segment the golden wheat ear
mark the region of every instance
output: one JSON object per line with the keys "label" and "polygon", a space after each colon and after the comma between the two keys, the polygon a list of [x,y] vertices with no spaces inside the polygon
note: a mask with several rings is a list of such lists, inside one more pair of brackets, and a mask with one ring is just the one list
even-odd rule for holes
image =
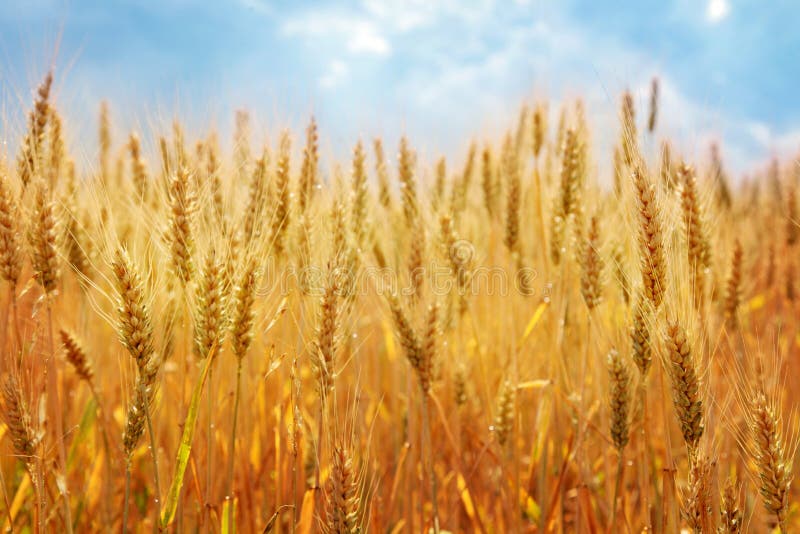
{"label": "golden wheat ear", "polygon": [[600,240],[599,219],[597,215],[593,215],[589,223],[589,227],[580,257],[580,261],[582,270],[581,281],[581,293],[585,302],[587,307],[590,311],[596,308],[602,300],[602,290],[601,277],[604,264],[603,260],[600,254]]}
{"label": "golden wheat ear", "polygon": [[86,354],[85,350],[74,334],[62,328],[59,333],[62,343],[64,346],[66,359],[72,366],[79,377],[86,382],[91,385],[94,377],[94,369]]}
{"label": "golden wheat ear", "polygon": [[131,161],[131,178],[133,181],[133,186],[136,193],[136,199],[143,204],[147,200],[147,196],[150,179],[147,174],[147,164],[142,156],[142,148],[139,136],[132,132],[128,138],[128,151]]}
{"label": "golden wheat ear", "polygon": [[497,193],[497,186],[491,145],[487,144],[482,151],[481,160],[481,174],[484,205],[490,217],[494,217],[496,211]]}
{"label": "golden wheat ear", "polygon": [[502,153],[503,172],[505,176],[507,193],[506,198],[506,209],[505,232],[504,243],[511,254],[519,254],[519,234],[521,199],[521,190],[520,167],[518,153],[515,148],[510,133],[505,138]]}
{"label": "golden wheat ear", "polygon": [[225,319],[226,295],[224,289],[224,266],[218,258],[214,246],[208,251],[196,291],[194,344],[197,357],[203,360],[207,357],[214,346],[221,347],[226,330]]}
{"label": "golden wheat ear", "polygon": [[303,159],[301,165],[300,178],[298,192],[298,206],[300,214],[303,216],[314,195],[318,180],[319,154],[319,140],[317,123],[312,115],[306,130],[306,142],[303,152]]}
{"label": "golden wheat ear", "polygon": [[111,266],[115,277],[118,295],[117,314],[119,338],[132,356],[140,369],[144,368],[153,357],[154,352],[153,333],[153,327],[147,298],[145,294],[145,286],[138,272],[125,249],[119,249]]}
{"label": "golden wheat ear", "polygon": [[793,478],[792,468],[794,451],[792,445],[787,445],[784,440],[780,417],[774,404],[769,401],[763,392],[756,392],[748,404],[749,411],[748,418],[753,446],[754,460],[758,470],[758,486],[764,507],[771,516],[769,520],[769,528],[778,527],[781,532],[787,532],[786,526],[791,486]]}
{"label": "golden wheat ear", "polygon": [[106,185],[110,183],[110,162],[112,141],[111,136],[111,125],[109,103],[104,101],[100,103],[100,108],[98,128],[99,152],[100,174],[101,182]]}
{"label": "golden wheat ear", "polygon": [[373,149],[375,160],[375,173],[377,177],[378,184],[379,200],[382,206],[387,210],[391,210],[392,204],[389,175],[388,174],[382,140],[376,137],[373,141]]}
{"label": "golden wheat ear", "polygon": [[607,363],[610,381],[609,406],[611,416],[610,431],[613,442],[620,455],[629,441],[630,425],[630,417],[629,412],[631,397],[631,376],[627,365],[618,351],[612,349],[608,354]]}
{"label": "golden wheat ear", "polygon": [[28,230],[28,240],[31,252],[31,261],[35,276],[45,292],[49,294],[55,290],[59,280],[60,272],[58,257],[57,234],[58,236],[57,221],[51,194],[47,186],[42,180],[37,185],[33,211]]}
{"label": "golden wheat ear", "polygon": [[494,434],[499,445],[504,449],[511,435],[515,417],[514,408],[514,396],[515,392],[514,387],[510,380],[506,379],[501,383],[495,401],[495,413],[493,423]]}
{"label": "golden wheat ear", "polygon": [[651,134],[655,131],[658,114],[659,90],[659,78],[654,76],[651,81],[650,104],[650,110],[648,120],[648,130]]}
{"label": "golden wheat ear", "polygon": [[329,398],[335,385],[336,359],[338,336],[339,308],[339,295],[340,289],[335,275],[330,273],[328,283],[325,288],[319,307],[317,333],[312,361],[315,365],[315,369],[319,385],[319,397],[324,400]]}
{"label": "golden wheat ear", "polygon": [[674,321],[667,323],[664,336],[667,370],[672,386],[674,407],[680,424],[681,430],[690,458],[694,458],[697,452],[699,443],[705,429],[705,411],[695,359],[687,333],[682,326]]}
{"label": "golden wheat ear", "polygon": [[562,159],[559,190],[551,216],[550,252],[553,263],[559,265],[565,248],[565,239],[568,223],[573,220],[579,234],[583,228],[579,228],[582,216],[581,195],[585,174],[586,146],[578,130],[570,128],[564,134],[563,147],[561,151]]}
{"label": "golden wheat ear", "polygon": [[288,131],[284,131],[280,138],[275,179],[275,198],[274,213],[272,217],[272,227],[271,244],[277,258],[283,258],[285,236],[291,221],[290,188],[291,137]]}
{"label": "golden wheat ear", "polygon": [[229,323],[231,327],[231,336],[234,355],[240,360],[245,356],[253,340],[253,330],[255,319],[254,307],[258,273],[255,261],[251,259],[247,261],[234,290],[232,313]]}
{"label": "golden wheat ear", "polygon": [[688,482],[688,486],[684,494],[682,513],[691,530],[698,534],[715,531],[716,521],[713,516],[712,487],[716,464],[703,455],[695,459],[690,467]]}
{"label": "golden wheat ear", "polygon": [[718,531],[719,534],[740,534],[743,532],[744,522],[741,499],[741,485],[736,481],[735,477],[731,477],[726,482],[724,489],[722,493],[720,509],[720,525]]}
{"label": "golden wheat ear", "polygon": [[704,297],[704,272],[711,267],[711,249],[706,232],[704,218],[699,200],[694,168],[684,163],[679,166],[677,173],[678,179],[681,185],[681,203],[684,232],[687,250],[687,258],[691,277],[690,282],[696,307],[700,310]]}
{"label": "golden wheat ear", "polygon": [[666,287],[666,258],[663,241],[663,232],[661,214],[655,196],[655,190],[643,171],[635,168],[632,173],[639,217],[639,237],[640,265],[644,294],[652,304],[655,309],[659,308],[663,300]]}
{"label": "golden wheat ear", "polygon": [[195,194],[190,177],[190,171],[185,167],[181,167],[173,176],[170,182],[169,191],[170,210],[169,229],[167,235],[170,247],[172,266],[175,275],[184,288],[192,281],[195,270],[194,258],[195,246],[193,219],[196,207]]}
{"label": "golden wheat ear", "polygon": [[547,135],[548,122],[548,111],[546,103],[542,102],[538,102],[534,109],[532,123],[532,148],[534,156],[537,160],[545,143]]}
{"label": "golden wheat ear", "polygon": [[410,146],[407,138],[403,136],[400,142],[398,161],[398,176],[401,193],[403,211],[407,224],[411,224],[416,220],[418,213],[417,187],[415,174],[416,156]]}
{"label": "golden wheat ear", "polygon": [[366,155],[362,143],[359,139],[353,151],[352,166],[352,189],[351,193],[352,197],[351,208],[351,229],[357,246],[361,246],[364,242],[366,237],[368,228],[367,219],[368,212],[367,211],[369,198],[368,191],[366,167]]}
{"label": "golden wheat ear", "polygon": [[653,351],[652,349],[650,327],[650,320],[652,313],[650,303],[640,293],[637,297],[636,305],[633,310],[633,316],[630,331],[632,354],[633,359],[640,373],[642,380],[646,378],[652,362]]}
{"label": "golden wheat ear", "polygon": [[14,452],[26,462],[32,462],[39,441],[33,427],[30,413],[19,382],[13,374],[7,374],[3,377],[2,384],[3,417],[12,441]]}
{"label": "golden wheat ear", "polygon": [[0,168],[0,276],[13,287],[17,285],[21,272],[23,259],[20,232],[18,219],[19,215],[19,209],[4,171]]}
{"label": "golden wheat ear", "polygon": [[633,96],[628,90],[622,96],[620,116],[622,129],[621,136],[621,144],[625,163],[630,167],[638,165],[640,160],[638,145],[634,101]]}
{"label": "golden wheat ear", "polygon": [[53,81],[53,74],[50,70],[38,89],[33,109],[29,115],[27,132],[23,140],[17,160],[17,174],[24,190],[35,177],[41,175],[43,160],[45,153],[45,137],[48,120],[51,115],[49,111],[51,90]]}
{"label": "golden wheat ear", "polygon": [[358,481],[354,468],[350,449],[344,446],[334,446],[332,453],[330,476],[328,480],[328,491],[329,499],[326,524],[326,532],[345,534],[352,534],[360,532],[359,509],[360,505]]}
{"label": "golden wheat ear", "polygon": [[726,288],[723,311],[725,319],[729,326],[735,327],[738,323],[738,310],[741,299],[742,269],[743,251],[741,244],[737,238],[734,244],[731,260],[731,266],[729,276],[726,283]]}

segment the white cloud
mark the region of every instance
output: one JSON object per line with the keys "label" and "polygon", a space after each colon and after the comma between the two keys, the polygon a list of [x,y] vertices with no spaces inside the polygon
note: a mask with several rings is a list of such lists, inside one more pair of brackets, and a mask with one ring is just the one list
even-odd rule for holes
{"label": "white cloud", "polygon": [[765,124],[761,122],[754,121],[749,124],[747,128],[751,137],[763,147],[767,147],[771,144],[772,134],[769,127]]}
{"label": "white cloud", "polygon": [[402,32],[408,31],[431,24],[437,18],[439,7],[435,1],[415,0],[363,0],[362,4],[367,12],[383,24],[390,26],[396,30]]}
{"label": "white cloud", "polygon": [[487,16],[492,15],[495,7],[495,0],[473,0],[466,2],[459,0],[362,0],[361,5],[372,17],[384,27],[394,32],[403,33],[435,25],[440,22],[444,16],[466,22],[487,23]]}
{"label": "white cloud", "polygon": [[355,53],[366,53],[381,56],[385,56],[391,53],[391,47],[387,39],[383,37],[373,25],[369,24],[362,24],[357,26],[347,42],[348,50]]}
{"label": "white cloud", "polygon": [[319,80],[320,86],[326,89],[331,89],[341,84],[343,80],[349,73],[349,67],[344,61],[338,59],[332,60],[329,65],[328,70]]}
{"label": "white cloud", "polygon": [[[800,146],[798,132],[775,132],[743,115],[723,111],[722,96],[699,97],[678,84],[671,74],[644,51],[579,27],[561,13],[536,0],[533,12],[487,0],[478,0],[468,5],[451,0],[360,0],[360,7],[349,10],[326,8],[307,10],[283,20],[283,34],[316,40],[335,39],[338,46],[327,47],[326,70],[318,82],[323,89],[339,87],[354,70],[367,68],[362,62],[350,62],[354,55],[389,56],[407,66],[393,91],[379,100],[413,121],[438,130],[430,135],[441,141],[463,129],[498,133],[516,120],[517,106],[523,98],[551,98],[553,121],[559,104],[582,97],[595,132],[610,133],[595,138],[593,155],[603,174],[608,174],[608,160],[619,126],[619,94],[628,87],[634,92],[642,131],[647,117],[651,76],[658,74],[661,80],[659,123],[655,138],[643,133],[643,146],[654,149],[662,138],[670,138],[678,151],[689,160],[699,163],[706,158],[710,141],[720,141],[727,164],[733,172],[744,171],[772,151]],[[730,15],[730,0],[709,0],[705,15],[712,24]],[[513,16],[514,24],[504,23]]]}
{"label": "white cloud", "polygon": [[780,156],[788,156],[795,155],[800,147],[800,129],[790,129],[785,131],[779,132],[762,122],[752,121],[746,125],[746,130],[753,140],[757,142],[764,151],[770,151],[775,153]]}
{"label": "white cloud", "polygon": [[[434,28],[441,24],[445,17],[468,24],[485,24],[494,10],[494,0],[477,0],[468,4],[457,0],[361,0],[359,9],[322,8],[310,9],[291,15],[283,20],[281,28],[284,35],[305,37],[310,39],[333,38],[341,41],[349,53],[386,57],[392,53],[391,37],[403,36],[415,31]],[[259,4],[265,0],[241,0],[250,4]],[[442,33],[449,34],[452,28],[441,28]]]}
{"label": "white cloud", "polygon": [[712,23],[716,23],[727,17],[730,12],[730,5],[728,0],[709,0],[707,5],[706,14],[708,20]]}
{"label": "white cloud", "polygon": [[332,38],[342,41],[349,52],[368,54],[379,56],[388,56],[391,52],[391,45],[377,24],[371,20],[362,16],[343,13],[318,11],[309,11],[284,20],[281,29],[283,34],[289,36],[298,36],[311,39]]}

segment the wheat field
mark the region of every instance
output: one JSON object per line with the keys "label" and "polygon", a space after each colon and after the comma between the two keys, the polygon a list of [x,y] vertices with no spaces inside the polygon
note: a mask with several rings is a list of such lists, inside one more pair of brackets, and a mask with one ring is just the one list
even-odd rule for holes
{"label": "wheat field", "polygon": [[[800,524],[794,480],[798,419],[794,380],[800,368],[796,266],[800,251],[797,205],[798,161],[769,161],[747,181],[728,175],[719,147],[699,147],[708,156],[691,162],[659,134],[658,80],[641,106],[629,92],[618,96],[618,129],[598,132],[589,122],[581,99],[555,105],[541,98],[521,103],[518,118],[499,139],[475,134],[464,159],[424,161],[411,137],[389,147],[380,139],[352,139],[352,158],[334,162],[319,155],[326,128],[310,117],[306,131],[274,130],[268,142],[251,135],[247,112],[237,112],[234,140],[224,144],[213,131],[189,131],[176,118],[171,129],[114,134],[113,105],[98,102],[98,138],[80,141],[100,158],[82,166],[68,151],[52,72],[27,101],[28,127],[0,160],[1,384],[0,520],[7,532],[481,532],[703,532],[793,532]],[[613,155],[598,153],[599,137],[615,139]]]}

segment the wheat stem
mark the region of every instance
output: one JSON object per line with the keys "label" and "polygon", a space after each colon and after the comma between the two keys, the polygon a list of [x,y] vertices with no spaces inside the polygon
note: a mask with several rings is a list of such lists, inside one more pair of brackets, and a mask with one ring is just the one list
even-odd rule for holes
{"label": "wheat stem", "polygon": [[434,534],[439,534],[439,518],[438,503],[437,482],[433,459],[433,451],[431,433],[429,396],[426,392],[422,392],[423,437],[425,452],[423,453],[426,460],[426,470],[430,478],[432,495],[431,505],[432,503],[433,525]]}
{"label": "wheat stem", "polygon": [[[157,454],[157,445],[152,423],[149,404],[145,404],[144,411],[150,442],[150,450],[153,463],[154,479],[154,488],[156,497],[155,502],[155,513],[154,528],[158,525],[161,495],[159,477]],[[144,385],[140,385],[140,387],[144,387]]]}
{"label": "wheat stem", "polygon": [[128,532],[127,524],[128,526],[129,505],[131,477],[131,461],[129,456],[126,460],[124,491],[123,511],[122,530],[123,534]]}
{"label": "wheat stem", "polygon": [[49,354],[46,362],[48,387],[52,401],[51,408],[54,415],[56,426],[56,436],[59,459],[61,465],[63,481],[60,491],[64,500],[65,527],[67,534],[72,534],[72,520],[69,499],[67,461],[66,450],[64,441],[63,420],[59,398],[55,362],[55,349],[52,310],[52,305],[49,295],[46,295],[47,307],[48,334]]}
{"label": "wheat stem", "polygon": [[611,512],[612,510],[611,519],[607,531],[610,534],[613,530],[616,523],[616,519],[618,506],[617,503],[622,483],[624,468],[624,456],[622,450],[618,450],[618,458],[614,488],[613,499],[611,505]]}

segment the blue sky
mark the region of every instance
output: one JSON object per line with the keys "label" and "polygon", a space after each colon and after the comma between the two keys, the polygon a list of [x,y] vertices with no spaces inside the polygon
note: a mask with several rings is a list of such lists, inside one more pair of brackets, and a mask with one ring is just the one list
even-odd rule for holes
{"label": "blue sky", "polygon": [[49,64],[56,63],[58,102],[70,124],[74,146],[89,151],[79,140],[93,134],[97,100],[110,99],[119,135],[131,128],[166,127],[176,112],[191,126],[215,125],[223,135],[230,131],[234,109],[245,107],[254,113],[254,142],[275,138],[282,126],[301,127],[313,111],[323,134],[323,150],[336,154],[359,136],[383,135],[392,143],[400,131],[407,133],[426,158],[462,152],[469,138],[497,134],[512,120],[522,99],[550,98],[553,123],[559,100],[583,95],[596,130],[596,159],[603,162],[615,132],[619,93],[627,87],[634,91],[644,121],[650,78],[658,74],[662,83],[661,134],[671,136],[690,158],[704,158],[710,141],[720,139],[729,168],[746,172],[773,154],[794,155],[800,147],[800,108],[796,92],[800,86],[800,4],[793,1],[695,0],[625,2],[606,0],[527,1],[387,0],[323,2],[248,0],[32,0],[0,2],[0,94],[5,138],[20,126],[19,104],[30,105],[30,93]]}

